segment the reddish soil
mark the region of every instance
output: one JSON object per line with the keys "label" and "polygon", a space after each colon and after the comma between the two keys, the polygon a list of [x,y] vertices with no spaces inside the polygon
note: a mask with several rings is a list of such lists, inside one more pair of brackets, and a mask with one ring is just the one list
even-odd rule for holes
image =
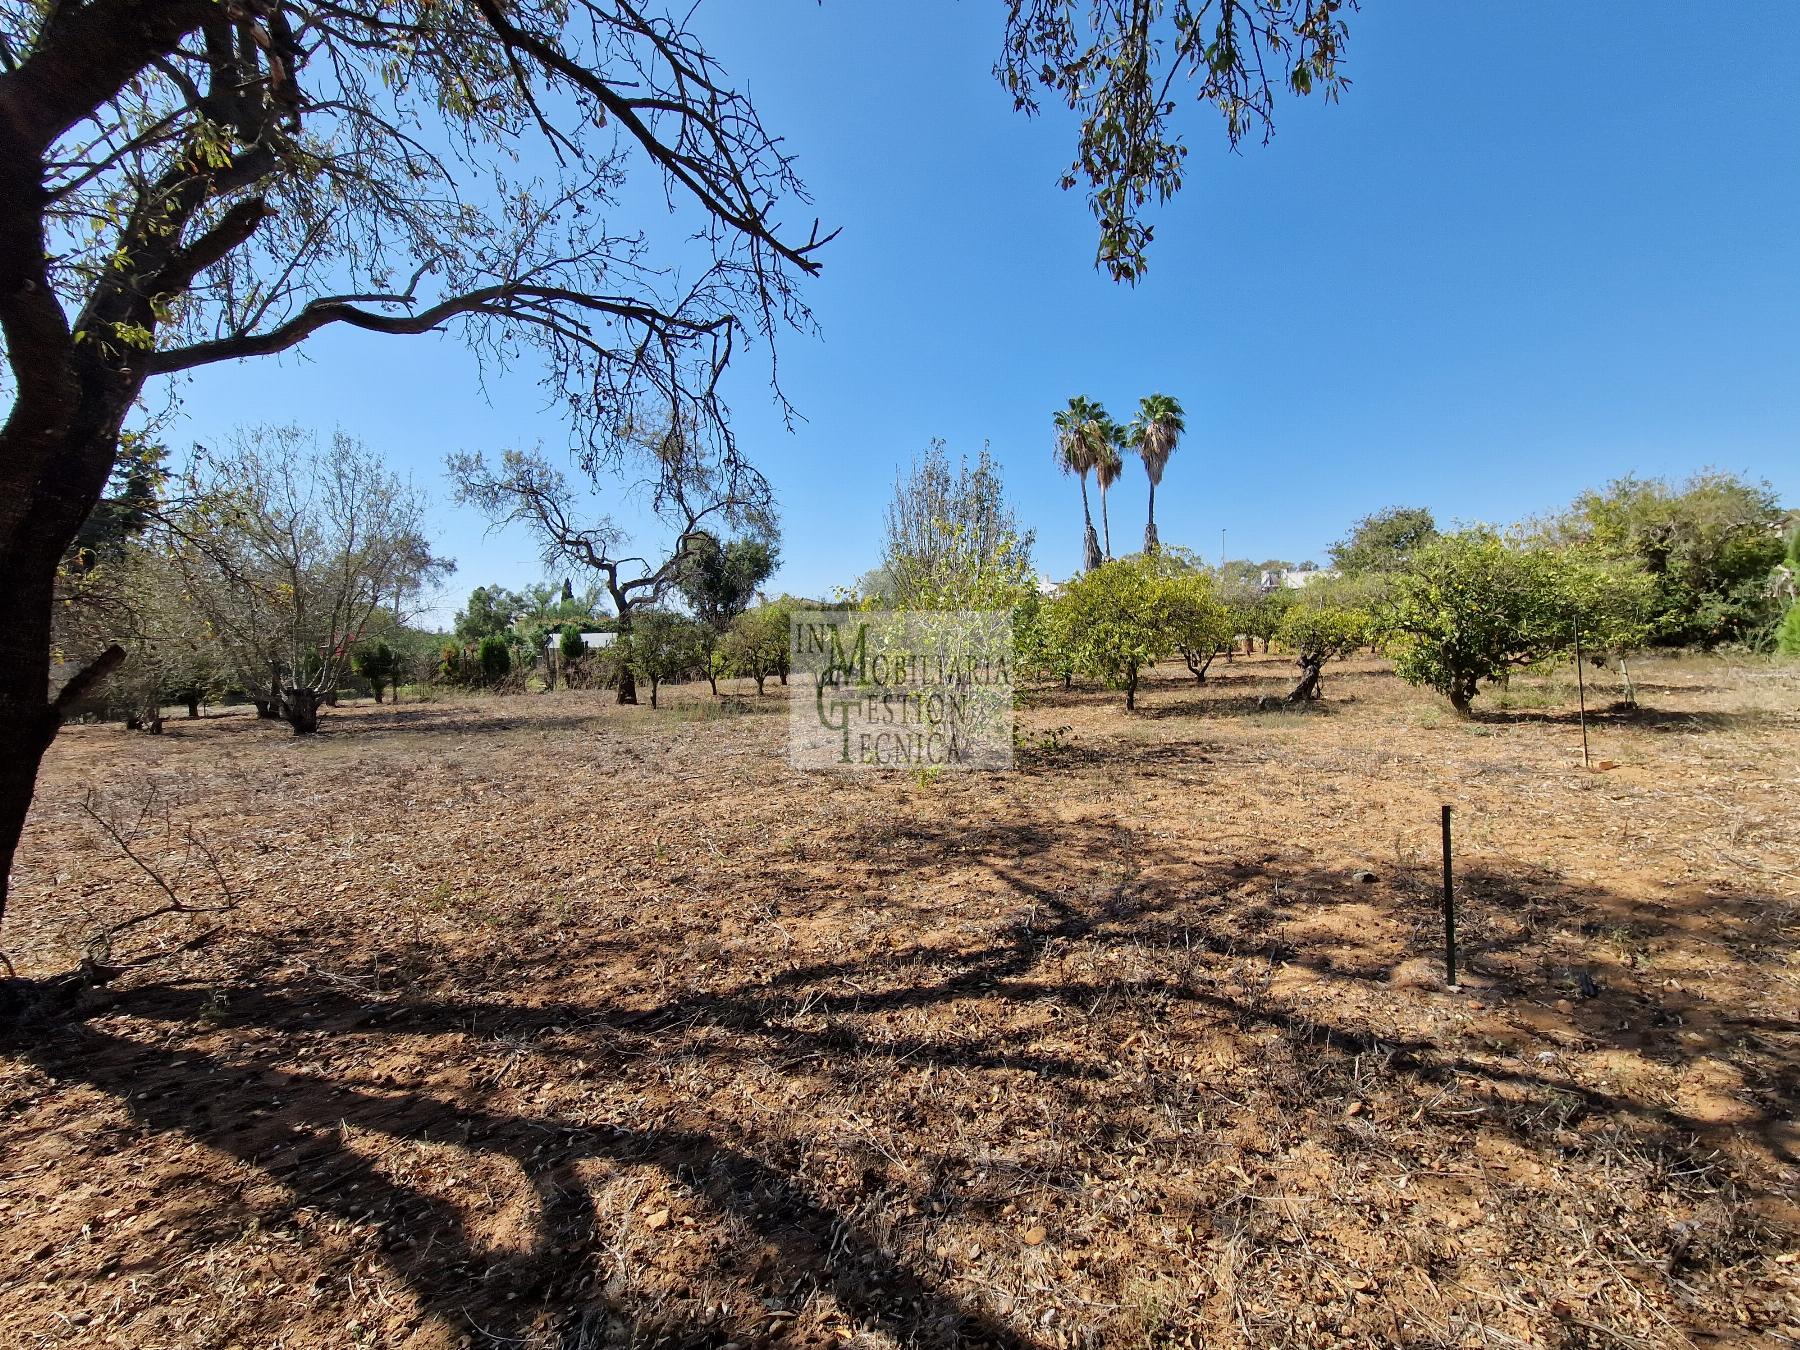
{"label": "reddish soil", "polygon": [[[1639,713],[1598,712],[1588,773],[1567,681],[1524,681],[1468,724],[1371,661],[1329,673],[1326,702],[1298,714],[1269,705],[1291,676],[1277,656],[1219,665],[1203,689],[1175,665],[1157,671],[1135,716],[1100,690],[1036,695],[1017,772],[993,775],[801,775],[786,767],[782,689],[714,705],[694,687],[654,714],[581,692],[335,710],[310,741],[236,712],[144,735],[71,727],[52,750],[19,863],[4,944],[25,978],[71,968],[95,931],[164,898],[83,806],[88,802],[178,894],[211,904],[222,881],[244,898],[233,914],[170,917],[119,935],[111,959],[157,958],[0,1038],[0,1344],[156,1347],[757,1346],[1790,1345],[1800,1341],[1800,947],[1800,673],[1714,661],[1645,663]],[[1455,804],[1465,987],[1444,989],[1439,965],[1438,804]]]}

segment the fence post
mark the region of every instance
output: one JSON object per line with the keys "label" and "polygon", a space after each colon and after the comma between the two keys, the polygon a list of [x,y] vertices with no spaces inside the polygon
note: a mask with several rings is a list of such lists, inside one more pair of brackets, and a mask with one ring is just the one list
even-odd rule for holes
{"label": "fence post", "polygon": [[1445,964],[1447,985],[1453,988],[1457,986],[1457,957],[1454,888],[1452,861],[1451,806],[1445,803],[1441,809],[1443,880],[1443,900],[1445,935]]}

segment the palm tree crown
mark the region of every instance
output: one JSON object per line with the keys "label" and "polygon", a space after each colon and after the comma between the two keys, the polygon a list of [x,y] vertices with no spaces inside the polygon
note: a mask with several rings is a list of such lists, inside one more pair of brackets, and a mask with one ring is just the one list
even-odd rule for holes
{"label": "palm tree crown", "polygon": [[1155,491],[1184,427],[1184,415],[1180,404],[1172,397],[1158,393],[1141,399],[1137,416],[1128,432],[1128,438],[1141,455],[1149,482],[1149,494],[1145,535],[1145,553],[1155,553],[1160,545],[1154,519]]}
{"label": "palm tree crown", "polygon": [[1160,483],[1166,465],[1185,427],[1183,411],[1178,401],[1167,395],[1153,394],[1141,399],[1137,418],[1132,425],[1130,436],[1142,457],[1148,477],[1153,484]]}

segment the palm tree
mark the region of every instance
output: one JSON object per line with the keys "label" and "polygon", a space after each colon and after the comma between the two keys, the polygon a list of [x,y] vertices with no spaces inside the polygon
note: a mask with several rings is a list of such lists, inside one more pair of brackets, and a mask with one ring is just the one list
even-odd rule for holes
{"label": "palm tree", "polygon": [[1121,448],[1127,445],[1126,429],[1101,412],[1097,419],[1098,433],[1095,437],[1096,455],[1094,468],[1097,483],[1100,491],[1105,558],[1110,561],[1113,556],[1110,543],[1110,528],[1107,504],[1107,494],[1110,487],[1117,482],[1123,472]]}
{"label": "palm tree", "polygon": [[1098,539],[1092,523],[1086,484],[1086,475],[1096,467],[1098,457],[1094,432],[1095,419],[1100,407],[1084,397],[1070,398],[1068,407],[1055,413],[1054,422],[1057,429],[1056,452],[1057,462],[1064,472],[1075,475],[1080,483],[1084,520],[1084,568],[1089,571],[1100,565],[1102,559]]}
{"label": "palm tree", "polygon": [[1149,482],[1149,508],[1144,539],[1146,553],[1155,552],[1159,546],[1154,517],[1154,497],[1167,463],[1185,429],[1183,411],[1178,401],[1167,395],[1153,394],[1141,399],[1138,415],[1128,432],[1130,442],[1135,444],[1142,458]]}

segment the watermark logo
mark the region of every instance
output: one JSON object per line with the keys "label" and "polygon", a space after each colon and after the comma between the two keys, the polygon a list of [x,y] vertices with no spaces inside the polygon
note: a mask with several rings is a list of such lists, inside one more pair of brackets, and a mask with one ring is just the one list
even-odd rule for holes
{"label": "watermark logo", "polygon": [[994,611],[795,611],[791,619],[789,658],[795,688],[790,701],[790,764],[799,769],[850,768],[999,770],[1012,768],[1014,739],[1012,616],[1010,610]]}

